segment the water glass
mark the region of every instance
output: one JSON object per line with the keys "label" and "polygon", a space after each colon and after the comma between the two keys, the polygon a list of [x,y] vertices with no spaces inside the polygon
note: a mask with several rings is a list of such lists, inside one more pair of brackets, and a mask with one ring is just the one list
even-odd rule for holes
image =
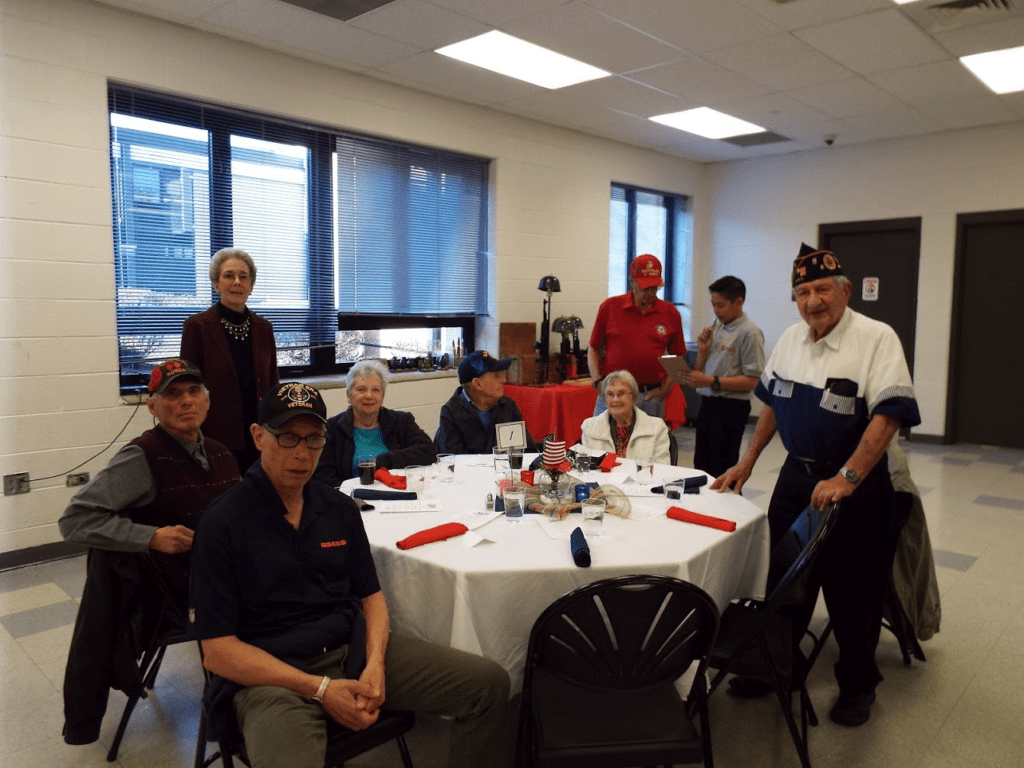
{"label": "water glass", "polygon": [[406,490],[411,492],[422,493],[425,489],[425,485],[427,473],[427,468],[423,466],[414,465],[406,468]]}
{"label": "water glass", "polygon": [[588,498],[583,501],[581,510],[583,519],[582,529],[585,535],[590,536],[599,537],[603,536],[603,520],[607,502],[603,499]]}
{"label": "water glass", "polygon": [[510,470],[510,458],[507,449],[495,447],[492,450],[495,472],[501,475],[508,475]]}
{"label": "water glass", "polygon": [[588,454],[578,453],[576,456],[576,469],[580,472],[589,472],[592,468],[592,457]]}
{"label": "water glass", "polygon": [[505,491],[503,498],[505,510],[505,516],[508,521],[513,522],[520,522],[523,517],[525,509],[525,494],[523,490],[519,489],[510,488]]}
{"label": "water glass", "polygon": [[636,460],[637,468],[637,479],[640,484],[647,486],[653,483],[654,462],[649,458],[644,458]]}
{"label": "water glass", "polygon": [[370,485],[374,483],[374,474],[376,470],[376,456],[360,456],[357,460],[360,482],[361,485]]}
{"label": "water glass", "polygon": [[671,505],[672,504],[679,502],[682,498],[685,491],[684,483],[680,481],[681,482],[670,482],[665,484],[664,489],[665,496]]}
{"label": "water glass", "polygon": [[439,481],[446,484],[450,484],[454,481],[455,459],[455,455],[450,453],[441,453],[437,455],[438,476]]}

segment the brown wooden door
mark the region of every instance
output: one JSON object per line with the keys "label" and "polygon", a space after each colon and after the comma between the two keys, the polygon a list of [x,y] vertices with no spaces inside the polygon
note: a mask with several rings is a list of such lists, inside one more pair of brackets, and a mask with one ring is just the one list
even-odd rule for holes
{"label": "brown wooden door", "polygon": [[[903,345],[904,352],[912,377],[914,372],[914,361],[921,222],[920,217],[888,220],[823,224],[819,226],[819,245],[836,254],[853,287],[849,306],[856,311],[886,323],[894,329]],[[863,299],[865,279],[876,279],[875,301]]]}
{"label": "brown wooden door", "polygon": [[1022,322],[1020,310],[1024,293],[1024,210],[1013,210],[958,215],[955,266],[946,434],[947,441],[972,443],[1019,448],[1024,447],[1024,355],[1021,351]]}

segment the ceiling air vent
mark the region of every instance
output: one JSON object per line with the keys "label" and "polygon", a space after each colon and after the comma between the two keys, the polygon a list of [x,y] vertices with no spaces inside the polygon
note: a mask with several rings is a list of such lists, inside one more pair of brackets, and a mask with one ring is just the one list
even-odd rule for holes
{"label": "ceiling air vent", "polygon": [[390,4],[393,0],[281,0],[295,6],[343,21],[348,21],[383,6]]}
{"label": "ceiling air vent", "polygon": [[770,131],[765,131],[757,133],[742,135],[724,139],[722,140],[734,145],[742,147],[746,147],[792,141],[789,138]]}
{"label": "ceiling air vent", "polygon": [[901,10],[927,32],[931,34],[1014,18],[1024,18],[1024,13],[1016,0],[942,0],[941,2],[915,3],[900,6]]}

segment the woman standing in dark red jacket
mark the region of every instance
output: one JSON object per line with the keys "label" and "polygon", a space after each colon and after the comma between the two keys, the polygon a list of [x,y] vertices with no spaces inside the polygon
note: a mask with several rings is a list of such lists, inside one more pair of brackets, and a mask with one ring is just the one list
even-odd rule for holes
{"label": "woman standing in dark red jacket", "polygon": [[256,267],[250,255],[239,248],[224,248],[215,254],[210,265],[210,279],[220,299],[212,308],[186,319],[183,330],[180,355],[200,368],[210,394],[210,409],[202,428],[204,436],[214,438],[233,451],[242,475],[258,456],[248,428],[256,421],[258,402],[268,390],[279,383],[276,347],[272,324],[246,308],[246,302],[254,287]]}

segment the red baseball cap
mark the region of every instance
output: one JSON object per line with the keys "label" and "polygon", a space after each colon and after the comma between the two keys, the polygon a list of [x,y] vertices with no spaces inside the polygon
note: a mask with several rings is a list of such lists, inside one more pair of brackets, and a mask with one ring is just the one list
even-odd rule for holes
{"label": "red baseball cap", "polygon": [[641,290],[664,285],[662,277],[662,265],[658,258],[650,254],[644,254],[635,258],[631,264],[630,275],[636,279],[637,285]]}

